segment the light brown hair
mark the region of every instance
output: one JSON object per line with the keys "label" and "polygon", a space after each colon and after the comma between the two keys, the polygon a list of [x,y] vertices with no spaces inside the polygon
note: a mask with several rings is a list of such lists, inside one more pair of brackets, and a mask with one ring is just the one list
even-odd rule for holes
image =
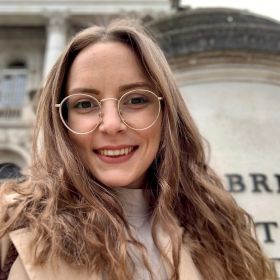
{"label": "light brown hair", "polygon": [[[201,137],[185,105],[168,64],[161,50],[142,27],[131,21],[119,20],[111,23],[107,28],[94,26],[81,31],[71,41],[50,72],[42,92],[38,108],[32,156],[31,175],[25,183],[17,185],[9,183],[2,186],[2,195],[10,189],[20,194],[18,200],[12,205],[4,206],[13,209],[9,219],[2,213],[0,236],[19,227],[27,227],[34,233],[34,258],[37,263],[43,263],[51,258],[61,258],[74,267],[100,272],[105,269],[111,279],[132,279],[131,259],[127,251],[128,238],[143,254],[143,259],[152,276],[151,269],[146,259],[144,247],[133,238],[123,214],[122,209],[113,191],[95,180],[68,137],[68,132],[60,120],[55,104],[60,102],[64,96],[68,72],[76,56],[88,46],[98,42],[115,41],[124,43],[133,49],[154,89],[164,98],[162,128],[162,139],[157,156],[149,169],[149,184],[146,191],[153,209],[152,225],[154,241],[163,255],[164,253],[157,239],[157,226],[159,225],[169,234],[172,244],[172,262],[167,259],[172,270],[172,279],[179,279],[180,250],[182,246],[189,246],[193,260],[205,280],[253,280],[276,279],[275,272],[271,264],[263,254],[252,232],[253,222],[249,215],[237,205],[229,193],[225,191],[220,180],[207,163]],[[183,238],[179,234],[178,225],[183,228]]]}

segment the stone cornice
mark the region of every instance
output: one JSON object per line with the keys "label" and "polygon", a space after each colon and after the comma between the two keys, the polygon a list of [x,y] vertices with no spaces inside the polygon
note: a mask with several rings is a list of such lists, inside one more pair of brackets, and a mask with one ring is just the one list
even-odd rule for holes
{"label": "stone cornice", "polygon": [[257,61],[254,63],[227,63],[225,60],[225,63],[215,64],[206,64],[201,67],[196,67],[186,68],[185,71],[181,68],[179,71],[175,71],[176,80],[180,86],[200,83],[223,82],[243,82],[266,83],[272,85],[280,86],[280,80],[279,63],[277,68],[277,65],[262,64]]}
{"label": "stone cornice", "polygon": [[170,10],[170,4],[168,0],[123,0],[118,1],[108,0],[0,0],[0,15],[11,14],[15,14],[19,15],[26,14],[40,14],[46,11],[63,11],[67,10],[71,14],[98,14],[96,13],[106,14],[117,13],[123,10],[131,10],[136,11],[149,10],[157,12],[158,11],[166,11]]}
{"label": "stone cornice", "polygon": [[227,9],[212,9],[199,9],[182,11],[171,16],[149,23],[149,28],[151,29],[159,43],[164,50],[168,58],[178,57],[184,55],[189,55],[210,52],[219,52],[234,51],[252,53],[263,53],[280,55],[280,24],[276,21],[263,17],[255,15],[246,11]]}

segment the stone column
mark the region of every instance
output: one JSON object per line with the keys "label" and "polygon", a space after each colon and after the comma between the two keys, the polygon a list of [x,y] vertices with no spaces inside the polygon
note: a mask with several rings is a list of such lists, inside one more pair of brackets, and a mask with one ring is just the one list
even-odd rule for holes
{"label": "stone column", "polygon": [[45,79],[48,73],[65,46],[66,42],[67,30],[67,26],[66,21],[67,17],[65,14],[59,13],[55,13],[57,14],[52,14],[48,15],[47,38],[45,54],[44,62],[43,77]]}

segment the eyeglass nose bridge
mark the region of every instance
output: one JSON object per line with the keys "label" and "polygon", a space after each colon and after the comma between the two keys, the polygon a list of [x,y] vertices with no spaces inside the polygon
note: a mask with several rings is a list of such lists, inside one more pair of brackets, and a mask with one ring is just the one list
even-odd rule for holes
{"label": "eyeglass nose bridge", "polygon": [[119,99],[112,97],[108,97],[110,98],[106,98],[99,100],[100,108],[100,113],[102,118],[102,102],[110,100],[117,101],[117,109],[119,114],[120,114],[119,111]]}
{"label": "eyeglass nose bridge", "polygon": [[[118,106],[119,100],[119,99],[112,97],[108,97],[110,98],[106,98],[99,100],[100,108],[100,114],[102,117],[102,102],[110,100],[117,101],[117,108],[119,105]],[[118,109],[118,113],[119,112],[119,108],[116,109]]]}
{"label": "eyeglass nose bridge", "polygon": [[104,101],[111,100],[118,101],[116,102],[120,101],[116,98],[111,97],[109,98],[105,98],[100,100],[99,102],[102,103]]}
{"label": "eyeglass nose bridge", "polygon": [[101,119],[100,120],[100,124],[103,120],[102,106],[102,102],[110,100],[117,101],[117,110],[120,118],[122,122],[124,122],[126,124],[124,121],[124,120],[119,110],[119,99],[112,97],[108,97],[110,98],[104,98],[100,100],[99,99],[100,107],[100,113],[99,115]]}

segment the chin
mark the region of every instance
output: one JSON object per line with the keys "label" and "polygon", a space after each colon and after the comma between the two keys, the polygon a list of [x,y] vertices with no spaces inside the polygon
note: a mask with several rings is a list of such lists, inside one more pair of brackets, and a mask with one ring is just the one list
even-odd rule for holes
{"label": "chin", "polygon": [[136,184],[134,184],[131,182],[118,182],[114,181],[114,182],[109,181],[105,182],[103,180],[103,184],[104,184],[109,187],[112,188],[138,188]]}
{"label": "chin", "polygon": [[107,170],[96,170],[92,168],[91,171],[92,175],[102,184],[111,188],[143,188],[143,187],[145,183],[145,173],[132,171],[133,170],[127,170],[127,168],[118,168]]}
{"label": "chin", "polygon": [[96,179],[104,185],[109,187],[112,188],[142,188],[143,186],[143,180],[141,177],[135,180],[132,179],[134,178],[129,178],[126,173],[126,176],[116,176],[118,175],[112,176],[106,176],[108,177],[100,176],[96,176]]}

